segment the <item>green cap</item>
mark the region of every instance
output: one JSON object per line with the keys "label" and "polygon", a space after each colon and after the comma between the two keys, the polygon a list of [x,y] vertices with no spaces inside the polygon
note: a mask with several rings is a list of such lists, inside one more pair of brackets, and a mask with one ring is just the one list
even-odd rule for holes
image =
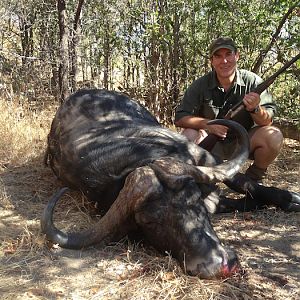
{"label": "green cap", "polygon": [[219,37],[212,42],[209,49],[209,54],[211,58],[215,52],[223,48],[228,49],[234,52],[238,51],[237,50],[237,48],[234,42],[231,38],[227,37]]}

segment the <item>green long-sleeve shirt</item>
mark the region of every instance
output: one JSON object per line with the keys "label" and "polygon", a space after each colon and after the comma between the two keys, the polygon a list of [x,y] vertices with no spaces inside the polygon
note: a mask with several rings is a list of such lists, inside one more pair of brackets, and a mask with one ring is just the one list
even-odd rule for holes
{"label": "green long-sleeve shirt", "polygon": [[[244,95],[248,93],[259,84],[263,81],[259,76],[252,72],[241,69],[237,69],[235,81],[232,87],[226,92],[219,85],[215,71],[212,71],[205,75],[194,81],[186,91],[182,100],[181,104],[177,107],[175,115],[175,122],[185,116],[197,116],[209,119],[213,119],[224,116],[229,109],[244,98]],[[265,90],[260,96],[261,100],[259,104],[265,108],[272,118],[276,112],[276,106],[272,100],[272,96]],[[254,123],[249,112],[248,113],[245,109],[232,119],[243,125],[248,130],[253,127]]]}

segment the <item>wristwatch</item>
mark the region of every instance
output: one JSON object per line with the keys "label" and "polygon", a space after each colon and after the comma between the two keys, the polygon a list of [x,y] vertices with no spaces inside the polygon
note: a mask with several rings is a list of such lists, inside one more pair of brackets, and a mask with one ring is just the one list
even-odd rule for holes
{"label": "wristwatch", "polygon": [[260,110],[260,106],[258,106],[260,105],[256,106],[253,110],[249,111],[249,113],[255,114],[259,112]]}

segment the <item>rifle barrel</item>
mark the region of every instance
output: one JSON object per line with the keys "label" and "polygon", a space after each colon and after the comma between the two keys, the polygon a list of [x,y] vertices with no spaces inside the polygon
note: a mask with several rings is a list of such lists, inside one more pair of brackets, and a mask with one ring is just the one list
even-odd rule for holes
{"label": "rifle barrel", "polygon": [[261,83],[255,88],[254,87],[253,92],[260,94],[265,90],[274,82],[276,78],[288,68],[295,62],[300,58],[300,53],[294,57],[289,61],[285,63],[282,67],[271,76],[267,79]]}

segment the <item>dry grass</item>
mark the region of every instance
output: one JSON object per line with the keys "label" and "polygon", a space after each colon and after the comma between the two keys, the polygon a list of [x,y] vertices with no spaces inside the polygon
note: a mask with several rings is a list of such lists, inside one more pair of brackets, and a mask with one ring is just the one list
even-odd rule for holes
{"label": "dry grass", "polygon": [[0,131],[1,142],[0,149],[1,165],[4,166],[8,164],[24,164],[38,157],[43,150],[46,142],[45,137],[49,129],[49,125],[51,121],[51,114],[47,111],[31,111],[26,107],[20,106],[13,102],[6,102],[0,101],[1,116]]}
{"label": "dry grass", "polygon": [[[244,270],[244,274],[225,280],[205,280],[185,275],[174,260],[168,255],[161,255],[150,247],[143,244],[134,244],[125,239],[118,244],[79,251],[66,250],[47,243],[40,232],[39,219],[46,202],[50,196],[59,186],[50,170],[42,165],[43,153],[50,124],[55,108],[37,113],[17,105],[0,102],[1,115],[0,126],[0,242],[0,291],[1,299],[234,299],[299,299],[299,265],[300,259],[299,214],[293,213],[287,214],[272,208],[256,212],[218,215],[213,217],[214,228],[225,243],[233,246],[238,253]],[[56,214],[56,223],[61,228],[72,230],[90,226],[99,218],[93,205],[76,192],[72,192],[61,201]],[[271,169],[267,183],[299,192],[299,163],[300,143],[287,139],[282,153]]]}

